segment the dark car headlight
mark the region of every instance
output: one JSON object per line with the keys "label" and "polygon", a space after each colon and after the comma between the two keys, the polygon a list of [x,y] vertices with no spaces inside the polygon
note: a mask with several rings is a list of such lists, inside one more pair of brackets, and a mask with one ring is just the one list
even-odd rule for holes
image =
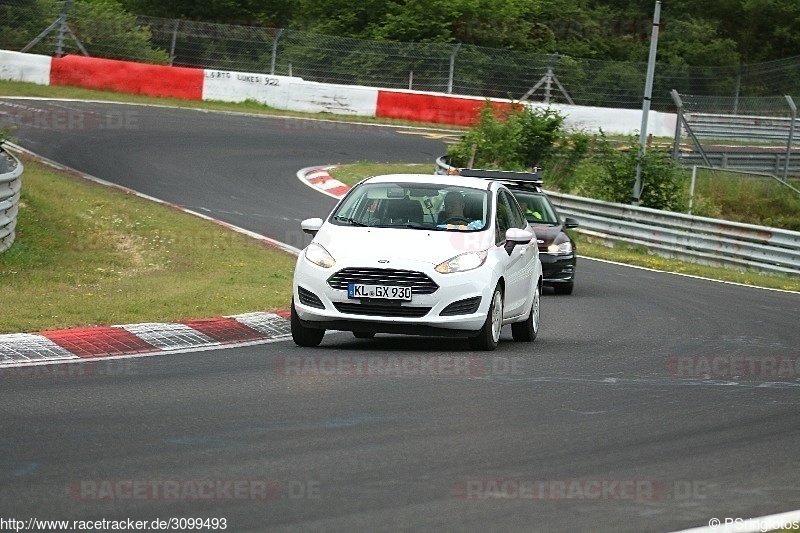
{"label": "dark car headlight", "polygon": [[557,255],[565,255],[573,253],[573,247],[571,241],[567,240],[561,242],[557,242],[558,238],[556,241],[548,246],[547,251],[548,254]]}

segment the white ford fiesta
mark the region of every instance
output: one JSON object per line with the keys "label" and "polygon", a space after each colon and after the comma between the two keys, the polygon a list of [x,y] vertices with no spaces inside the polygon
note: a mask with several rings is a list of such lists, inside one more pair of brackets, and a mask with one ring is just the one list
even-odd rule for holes
{"label": "white ford fiesta", "polygon": [[492,350],[497,346],[503,325],[511,324],[514,341],[534,341],[539,328],[542,269],[534,234],[512,193],[499,181],[472,177],[421,175],[381,175],[364,180],[350,190],[325,221],[315,217],[301,222],[302,230],[314,236],[312,242],[299,255],[294,275],[291,326],[293,340],[300,346],[317,346],[327,330],[351,331],[358,338],[368,338],[380,333],[467,337],[473,349]]}

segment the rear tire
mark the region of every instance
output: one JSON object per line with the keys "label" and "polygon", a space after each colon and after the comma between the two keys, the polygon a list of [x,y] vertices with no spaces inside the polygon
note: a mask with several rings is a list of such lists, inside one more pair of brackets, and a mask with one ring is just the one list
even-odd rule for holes
{"label": "rear tire", "polygon": [[489,309],[486,320],[478,335],[469,339],[470,347],[475,350],[486,351],[491,351],[495,349],[499,342],[500,332],[502,328],[503,316],[503,295],[499,285],[495,289]]}
{"label": "rear tire", "polygon": [[540,315],[541,287],[537,284],[535,288],[534,297],[528,318],[524,322],[514,323],[511,325],[512,329],[512,336],[515,341],[522,342],[531,342],[535,340],[537,336],[539,327]]}
{"label": "rear tire", "polygon": [[292,300],[291,308],[290,321],[292,338],[296,345],[303,347],[315,347],[320,344],[325,333],[325,329],[320,329],[310,328],[303,326],[297,313]]}
{"label": "rear tire", "polygon": [[369,339],[374,338],[375,334],[374,332],[363,332],[356,331],[352,332],[354,336],[355,337],[359,339]]}

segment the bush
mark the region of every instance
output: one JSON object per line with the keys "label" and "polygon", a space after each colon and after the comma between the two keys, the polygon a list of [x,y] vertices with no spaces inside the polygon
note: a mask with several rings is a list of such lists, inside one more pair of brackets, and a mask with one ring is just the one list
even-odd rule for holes
{"label": "bush", "polygon": [[467,132],[458,143],[450,146],[447,153],[454,166],[463,167],[468,166],[475,145],[475,158],[472,166],[478,168],[493,168],[518,171],[546,165],[558,151],[558,143],[566,136],[562,128],[564,117],[551,108],[535,108],[515,103],[509,108],[497,109],[487,100],[474,127]]}
{"label": "bush", "polygon": [[631,203],[636,177],[637,165],[641,164],[641,182],[642,186],[639,205],[655,209],[674,211],[684,211],[688,202],[682,184],[683,178],[681,169],[676,166],[669,152],[649,147],[643,154],[638,148],[638,140],[633,137],[629,138],[629,148],[616,150],[601,132],[601,139],[598,145],[598,152],[595,158],[600,172],[583,187],[588,196],[610,202]]}

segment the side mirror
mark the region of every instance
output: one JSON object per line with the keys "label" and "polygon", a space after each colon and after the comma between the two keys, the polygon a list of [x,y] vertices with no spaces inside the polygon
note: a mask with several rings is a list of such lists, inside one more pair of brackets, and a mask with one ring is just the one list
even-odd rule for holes
{"label": "side mirror", "polygon": [[564,227],[572,229],[573,228],[577,228],[579,225],[578,221],[573,218],[567,217],[564,221]]}
{"label": "side mirror", "polygon": [[530,243],[534,236],[533,232],[517,228],[509,228],[506,232],[506,241],[504,247],[507,253],[510,255],[516,246]]}
{"label": "side mirror", "polygon": [[301,227],[302,231],[313,236],[315,236],[322,226],[324,222],[321,218],[312,218],[301,221]]}

